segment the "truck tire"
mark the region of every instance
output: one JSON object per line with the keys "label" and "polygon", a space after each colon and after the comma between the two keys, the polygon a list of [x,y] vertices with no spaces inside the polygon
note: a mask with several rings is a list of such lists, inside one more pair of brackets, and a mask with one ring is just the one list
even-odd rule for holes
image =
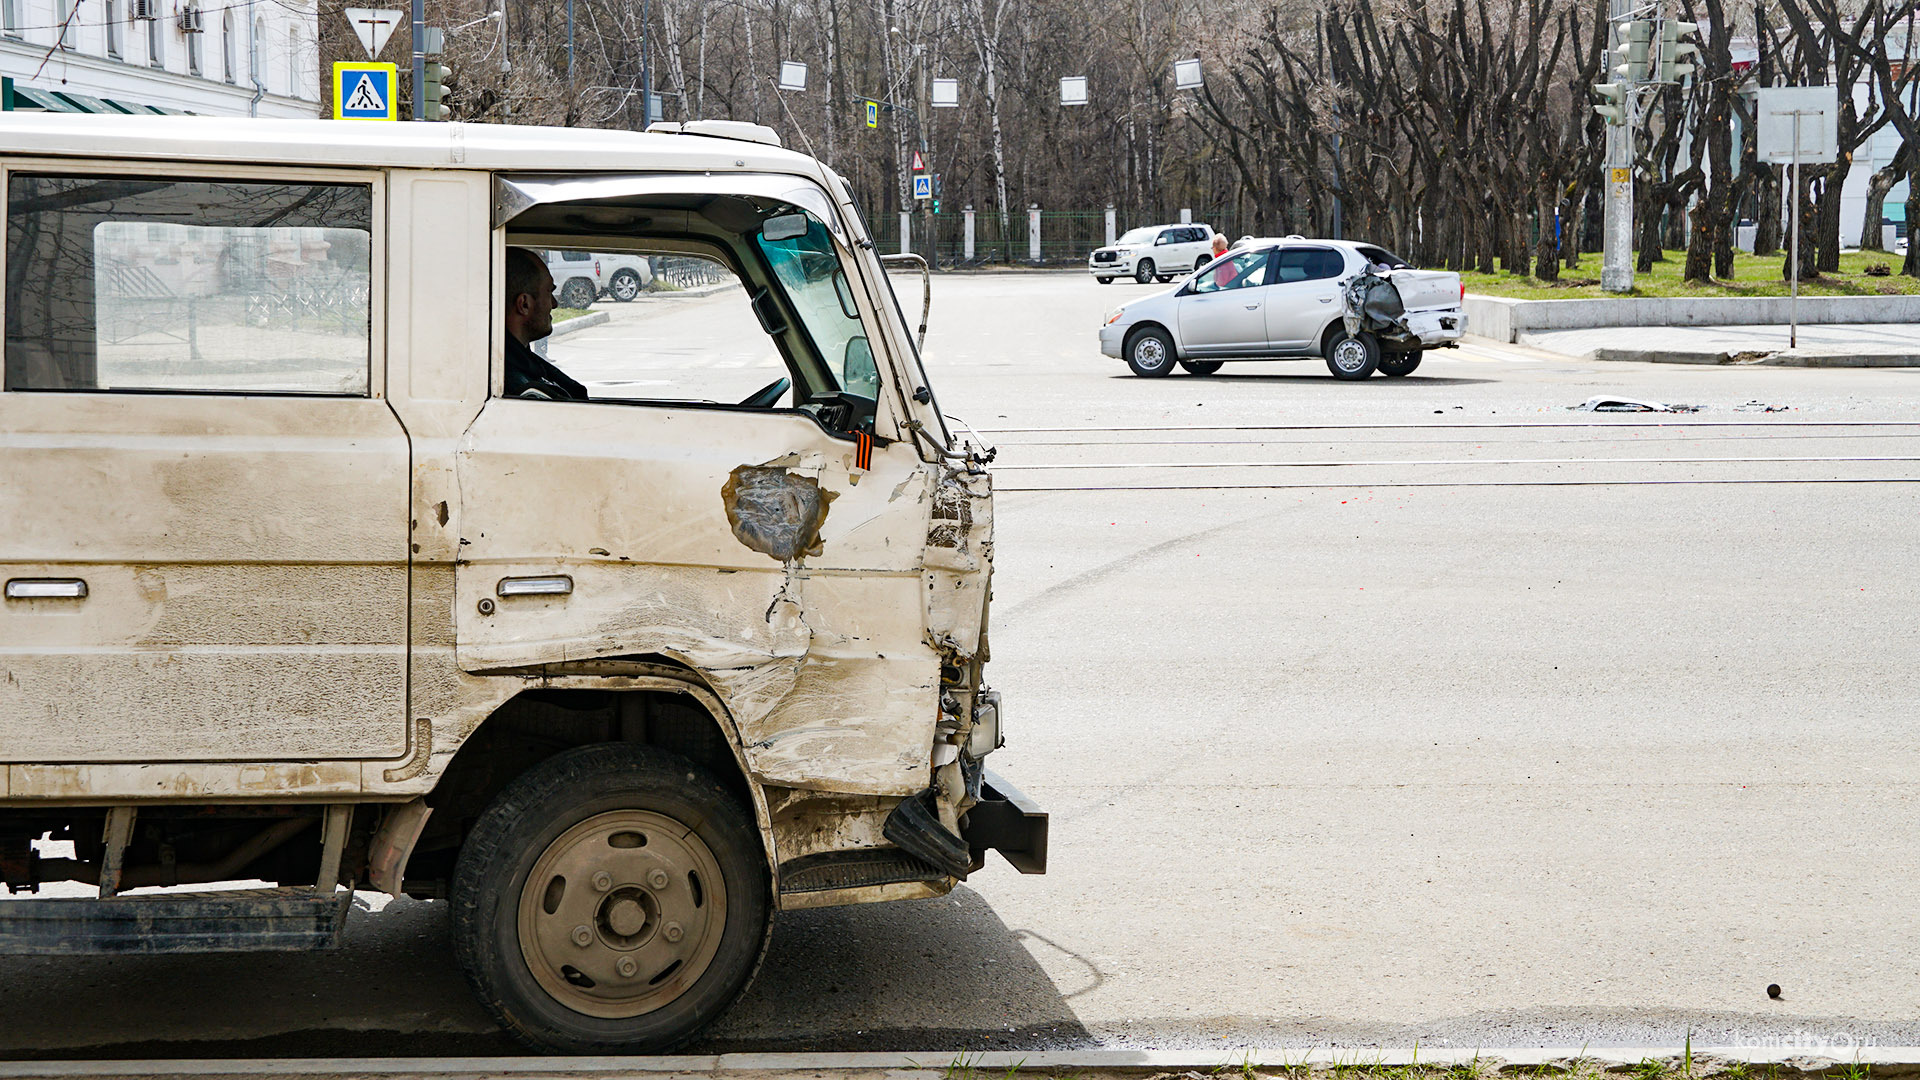
{"label": "truck tire", "polygon": [[1325,357],[1330,372],[1337,378],[1345,380],[1363,380],[1370,376],[1380,364],[1381,351],[1377,339],[1371,334],[1363,331],[1356,335],[1347,335],[1342,328],[1329,336]]}
{"label": "truck tire", "polygon": [[1140,284],[1149,284],[1154,278],[1155,265],[1152,259],[1141,259],[1137,265],[1134,274],[1135,281]]}
{"label": "truck tire", "polygon": [[571,749],[539,763],[511,782],[476,820],[459,853],[452,884],[452,916],[456,954],[479,1000],[501,1026],[535,1051],[567,1054],[658,1054],[687,1039],[720,1015],[747,987],[765,952],[771,923],[772,889],[760,838],[748,812],[711,774],[675,754],[639,744],[601,744]]}
{"label": "truck tire", "polygon": [[1176,363],[1175,347],[1167,332],[1155,326],[1135,333],[1127,342],[1123,350],[1128,364],[1135,375],[1143,377],[1161,377],[1169,374]]}
{"label": "truck tire", "polygon": [[1378,370],[1385,376],[1397,378],[1409,375],[1419,366],[1423,357],[1423,351],[1418,349],[1383,355],[1378,363]]}

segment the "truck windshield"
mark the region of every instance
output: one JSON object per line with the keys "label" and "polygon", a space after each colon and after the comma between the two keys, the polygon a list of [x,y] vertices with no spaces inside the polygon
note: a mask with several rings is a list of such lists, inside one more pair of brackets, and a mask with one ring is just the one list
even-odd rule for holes
{"label": "truck windshield", "polygon": [[755,242],[788,297],[819,357],[841,389],[870,399],[877,396],[877,373],[852,290],[826,228],[817,221],[810,221],[805,234],[771,241],[763,234],[755,234]]}

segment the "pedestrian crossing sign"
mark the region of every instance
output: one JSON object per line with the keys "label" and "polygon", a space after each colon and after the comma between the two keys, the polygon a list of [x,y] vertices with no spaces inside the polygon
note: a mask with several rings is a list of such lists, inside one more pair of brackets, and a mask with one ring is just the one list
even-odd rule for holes
{"label": "pedestrian crossing sign", "polygon": [[924,174],[913,176],[913,197],[917,200],[930,200],[933,196],[932,178]]}
{"label": "pedestrian crossing sign", "polygon": [[334,119],[397,120],[396,101],[397,67],[389,63],[336,62],[333,66]]}
{"label": "pedestrian crossing sign", "polygon": [[875,101],[869,100],[864,103],[865,107],[865,125],[869,128],[878,128],[879,104]]}

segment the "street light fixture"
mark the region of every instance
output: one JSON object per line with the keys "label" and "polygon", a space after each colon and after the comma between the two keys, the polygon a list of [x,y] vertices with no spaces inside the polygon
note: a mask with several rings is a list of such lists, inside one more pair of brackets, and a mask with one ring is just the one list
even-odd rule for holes
{"label": "street light fixture", "polygon": [[931,80],[931,105],[936,108],[958,108],[958,81],[954,79],[936,79]]}
{"label": "street light fixture", "polygon": [[1176,89],[1196,89],[1203,85],[1201,63],[1198,58],[1177,61],[1173,64]]}
{"label": "street light fixture", "polygon": [[807,66],[804,62],[783,61],[780,66],[778,89],[785,91],[805,91],[807,82]]}
{"label": "street light fixture", "polygon": [[1060,82],[1061,105],[1066,106],[1080,106],[1088,104],[1088,77],[1079,77],[1061,77]]}

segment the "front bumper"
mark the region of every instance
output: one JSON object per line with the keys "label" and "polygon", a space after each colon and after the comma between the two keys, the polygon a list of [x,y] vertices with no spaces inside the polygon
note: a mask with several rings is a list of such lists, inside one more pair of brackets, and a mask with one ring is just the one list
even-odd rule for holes
{"label": "front bumper", "polygon": [[1048,815],[1016,788],[988,770],[982,780],[980,801],[968,811],[962,824],[962,837],[967,842],[971,855],[970,873],[985,866],[987,850],[997,850],[1016,869],[1024,874],[1044,874],[1046,870],[1049,828]]}
{"label": "front bumper", "polygon": [[1123,358],[1122,348],[1127,332],[1131,327],[1131,323],[1118,322],[1103,326],[1098,332],[1102,355],[1115,358]]}
{"label": "front bumper", "polygon": [[1124,256],[1113,262],[1095,262],[1090,259],[1087,265],[1089,273],[1098,276],[1131,276],[1134,272],[1135,257],[1131,256]]}

